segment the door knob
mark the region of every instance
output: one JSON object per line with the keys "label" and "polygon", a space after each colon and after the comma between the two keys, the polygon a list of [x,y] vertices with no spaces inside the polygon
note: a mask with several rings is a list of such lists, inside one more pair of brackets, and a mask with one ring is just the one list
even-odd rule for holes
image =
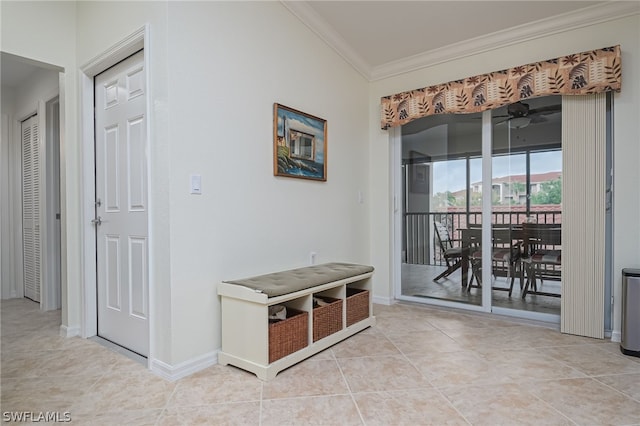
{"label": "door knob", "polygon": [[99,215],[97,218],[91,220],[91,223],[94,225],[98,226],[102,224],[102,219]]}

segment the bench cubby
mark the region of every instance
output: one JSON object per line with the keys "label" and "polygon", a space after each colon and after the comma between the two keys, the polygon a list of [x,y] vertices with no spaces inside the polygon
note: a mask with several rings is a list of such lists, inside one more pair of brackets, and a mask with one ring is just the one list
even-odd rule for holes
{"label": "bench cubby", "polygon": [[[339,298],[325,297],[320,297],[314,294],[313,321],[312,330],[313,328],[313,342],[320,340],[336,332],[340,331],[343,327],[343,299]],[[315,306],[316,297],[322,300],[328,305]]]}
{"label": "bench cubby", "polygon": [[[375,318],[372,314],[372,283],[373,267],[346,263],[328,263],[244,279],[221,282],[217,289],[221,298],[222,320],[222,347],[218,355],[218,362],[223,365],[230,364],[254,373],[262,380],[271,380],[279,372],[375,324]],[[277,322],[269,321],[269,306],[284,305],[288,313],[287,319]],[[325,299],[328,304],[314,308],[313,297]]]}
{"label": "bench cubby", "polygon": [[288,355],[302,349],[308,345],[308,336],[309,328],[308,324],[309,318],[308,312],[296,310],[288,307],[286,319],[278,321],[273,321],[269,320],[269,362],[271,363]]}
{"label": "bench cubby", "polygon": [[369,306],[370,291],[365,289],[347,287],[346,306],[347,315],[346,318],[346,325],[350,326],[369,317],[370,313]]}

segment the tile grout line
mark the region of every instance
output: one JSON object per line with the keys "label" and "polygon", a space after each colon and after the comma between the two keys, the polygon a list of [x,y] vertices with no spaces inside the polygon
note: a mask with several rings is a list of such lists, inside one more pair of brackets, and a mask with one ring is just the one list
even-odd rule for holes
{"label": "tile grout line", "polygon": [[155,425],[157,426],[162,419],[168,412],[169,404],[177,391],[179,386],[180,386],[179,379],[175,384],[175,385],[171,393],[165,402],[164,407],[162,407],[158,416],[156,419]]}
{"label": "tile grout line", "polygon": [[358,404],[356,400],[351,387],[337,358],[334,353],[333,348],[330,348],[330,352],[332,357],[333,358],[345,384],[348,392],[355,407],[358,414],[363,425],[366,425],[366,422]]}
{"label": "tile grout line", "polygon": [[[640,398],[638,399],[637,399],[614,387],[608,384],[603,382],[600,380],[598,380],[598,377],[607,377],[612,376],[614,375],[610,375],[602,376],[604,375],[601,375],[597,376],[591,376],[590,378],[600,384],[620,394],[625,397],[630,399],[636,402],[640,403]],[[624,376],[628,374],[629,373],[623,373],[619,374],[614,374],[620,376]]]}
{"label": "tile grout line", "polygon": [[261,426],[262,424],[264,412],[264,388],[265,384],[262,380],[261,383],[260,392],[259,405],[259,409],[258,426]]}
{"label": "tile grout line", "polygon": [[[550,409],[559,414],[575,425],[578,425],[578,423],[568,416],[563,413],[547,402],[536,395],[532,393],[527,391],[528,394],[544,404],[544,405],[549,407]],[[550,379],[549,381],[554,381]],[[560,380],[564,380],[566,379],[562,379]]]}
{"label": "tile grout line", "polygon": [[[462,419],[470,425],[472,424],[463,413],[461,413],[449,399],[442,393],[441,389],[435,386],[431,380],[422,373],[422,372],[410,358],[390,339],[383,330],[382,333],[398,351],[413,368],[427,381],[433,390],[437,392]],[[435,327],[434,325],[427,321],[426,321],[430,326]],[[435,329],[441,332],[444,334],[441,330]]]}

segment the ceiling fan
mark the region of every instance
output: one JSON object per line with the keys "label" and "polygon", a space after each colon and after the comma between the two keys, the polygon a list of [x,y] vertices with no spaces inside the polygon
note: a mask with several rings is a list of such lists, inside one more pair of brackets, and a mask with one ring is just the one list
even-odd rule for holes
{"label": "ceiling fan", "polygon": [[530,109],[528,104],[521,102],[516,102],[507,106],[507,115],[500,115],[492,117],[494,118],[506,118],[495,124],[500,124],[504,123],[508,124],[510,128],[517,129],[526,127],[530,124],[535,124],[544,122],[548,120],[543,116],[560,112],[560,105],[553,105]]}

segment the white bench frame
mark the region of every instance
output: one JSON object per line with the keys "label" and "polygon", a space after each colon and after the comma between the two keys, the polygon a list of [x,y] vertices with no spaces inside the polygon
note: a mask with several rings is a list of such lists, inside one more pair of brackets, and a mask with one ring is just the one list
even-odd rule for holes
{"label": "white bench frame", "polygon": [[[222,347],[218,355],[218,362],[223,365],[232,365],[254,373],[262,380],[271,380],[281,371],[375,324],[373,313],[371,279],[373,272],[362,274],[287,294],[270,298],[265,294],[241,285],[223,282],[218,285],[218,293],[221,297],[222,315]],[[309,321],[308,346],[269,364],[269,332],[268,309],[270,305],[282,304],[309,313]],[[313,343],[313,298],[315,294],[343,299],[343,329]],[[369,316],[365,319],[346,327],[346,291],[347,287],[361,289],[369,291]]]}

